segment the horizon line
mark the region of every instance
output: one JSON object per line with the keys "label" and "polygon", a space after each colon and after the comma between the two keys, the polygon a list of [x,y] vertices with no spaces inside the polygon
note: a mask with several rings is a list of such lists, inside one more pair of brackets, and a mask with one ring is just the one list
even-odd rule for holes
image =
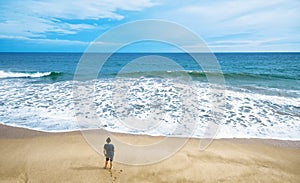
{"label": "horizon line", "polygon": [[157,52],[143,52],[139,51],[135,52],[111,52],[113,53],[107,52],[77,52],[59,51],[4,51],[0,51],[0,54],[5,53],[82,53],[107,53],[114,54],[112,53],[129,54],[139,54],[137,53],[143,54],[160,53],[176,53],[174,54],[181,53],[300,53],[300,49],[299,51],[228,51],[204,52],[176,52],[172,51],[168,52],[167,51]]}

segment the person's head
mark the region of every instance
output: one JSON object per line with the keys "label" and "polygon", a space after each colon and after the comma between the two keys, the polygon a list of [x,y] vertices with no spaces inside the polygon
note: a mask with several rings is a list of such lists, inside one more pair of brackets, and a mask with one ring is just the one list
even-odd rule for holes
{"label": "person's head", "polygon": [[110,143],[111,141],[110,137],[109,136],[106,140],[107,143]]}

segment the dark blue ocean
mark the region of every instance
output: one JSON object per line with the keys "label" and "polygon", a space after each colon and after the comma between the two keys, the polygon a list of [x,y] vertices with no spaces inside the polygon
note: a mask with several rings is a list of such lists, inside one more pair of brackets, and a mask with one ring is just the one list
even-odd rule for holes
{"label": "dark blue ocean", "polygon": [[[174,83],[173,78],[179,79],[183,76],[189,76],[196,94],[201,96],[195,98],[197,114],[193,120],[197,123],[192,136],[197,137],[203,137],[207,124],[211,118],[212,112],[209,108],[209,83],[206,76],[207,72],[213,73],[204,69],[189,55],[184,53],[119,53],[111,55],[101,68],[92,84],[94,88],[93,103],[99,124],[90,124],[87,120],[85,125],[78,127],[78,116],[83,115],[84,119],[90,119],[89,114],[83,114],[75,109],[73,96],[74,82],[84,82],[74,80],[74,75],[83,53],[0,53],[0,123],[5,125],[16,126],[51,132],[76,130],[80,128],[104,128],[111,131],[130,133],[137,133],[153,135],[185,135],[184,130],[179,133],[173,134],[176,125],[182,125],[180,115],[183,109],[179,107],[183,104],[177,91],[182,90]],[[217,138],[232,137],[289,139],[294,140],[300,140],[300,53],[214,53],[224,77],[226,86],[226,118],[218,123],[219,127]],[[134,128],[127,124],[120,122],[128,116],[136,117],[142,121],[148,118],[152,109],[151,105],[155,99],[161,100],[161,111],[166,114],[159,119],[159,128]],[[114,85],[119,82],[121,77],[123,83],[127,83],[133,87],[124,93],[129,107],[118,110],[111,100]],[[165,62],[156,61],[159,57],[174,61],[178,66],[174,67]],[[144,58],[155,55],[149,59],[145,59],[138,65],[139,58]],[[84,75],[92,74],[87,71]],[[134,61],[133,67],[129,64]]]}

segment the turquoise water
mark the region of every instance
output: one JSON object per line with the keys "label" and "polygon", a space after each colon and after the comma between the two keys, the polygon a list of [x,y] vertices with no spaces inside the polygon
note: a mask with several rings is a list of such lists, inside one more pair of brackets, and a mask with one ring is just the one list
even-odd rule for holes
{"label": "turquoise water", "polygon": [[[274,88],[290,90],[300,90],[300,53],[216,53],[215,55],[219,62],[227,84],[242,87],[257,87]],[[0,53],[0,64],[1,78],[14,78],[14,76],[6,76],[4,72],[23,73],[34,73],[38,72],[42,73],[51,72],[48,78],[44,77],[39,81],[46,82],[52,79],[53,82],[72,80],[78,63],[82,54],[80,53]],[[135,53],[119,53],[112,56],[103,67],[104,69],[102,77],[106,74],[106,77],[114,77],[124,65],[137,58],[151,54]],[[162,53],[160,54],[156,54],[173,60],[182,66],[195,80],[206,77],[199,67],[189,55],[181,53]],[[163,70],[168,71],[168,65]],[[135,72],[131,74],[134,76]]]}
{"label": "turquoise water", "polygon": [[[167,82],[183,74],[188,74],[192,79],[198,93],[203,96],[198,101],[202,104],[196,109],[200,111],[195,121],[200,121],[200,127],[195,131],[194,137],[201,137],[206,124],[211,115],[207,107],[209,106],[206,73],[188,54],[178,53],[161,53],[157,54],[141,53],[118,53],[112,55],[103,66],[94,84],[96,88],[95,100],[97,115],[102,122],[95,126],[84,126],[88,128],[105,128],[112,131],[118,131],[128,133],[139,133],[157,135],[165,135],[169,134],[170,123],[180,124],[180,119],[177,115],[179,109],[176,105],[176,93],[169,92],[175,87]],[[216,53],[215,55],[221,67],[225,80],[227,90],[226,95],[226,120],[219,123],[224,127],[220,129],[219,137],[252,137],[290,139],[300,139],[300,53]],[[75,119],[78,114],[72,106],[72,88],[74,72],[81,57],[82,53],[0,53],[0,123],[13,126],[18,126],[46,131],[67,131],[79,129]],[[147,131],[126,128],[114,121],[118,116],[109,102],[108,94],[115,77],[123,77],[128,81],[139,78],[138,90],[130,94],[130,101],[135,101],[130,115],[139,116],[142,120],[148,112],[143,109],[151,98],[153,87],[170,103],[166,105],[171,116],[163,121],[167,124],[159,130]],[[138,69],[131,69],[130,72],[120,73],[127,64],[136,59],[152,55],[157,55],[175,61],[182,69],[175,69],[166,64],[162,64],[157,67],[157,63],[150,59]],[[153,78],[157,75],[162,75],[169,80]],[[144,97],[137,97],[142,93]]]}

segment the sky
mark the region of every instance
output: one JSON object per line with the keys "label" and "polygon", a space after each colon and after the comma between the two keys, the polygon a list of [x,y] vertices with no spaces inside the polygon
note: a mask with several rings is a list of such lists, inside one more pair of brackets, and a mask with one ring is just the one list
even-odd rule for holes
{"label": "sky", "polygon": [[[300,0],[270,0],[266,1],[258,0],[183,0],[70,0],[9,0],[0,0],[0,52],[84,52],[96,38],[122,24],[134,21],[150,19],[154,19],[174,22],[187,28],[199,36],[213,52],[277,52],[300,51]],[[146,43],[128,46],[122,50],[126,52],[173,52],[178,50],[171,46],[159,43],[145,42]]]}

